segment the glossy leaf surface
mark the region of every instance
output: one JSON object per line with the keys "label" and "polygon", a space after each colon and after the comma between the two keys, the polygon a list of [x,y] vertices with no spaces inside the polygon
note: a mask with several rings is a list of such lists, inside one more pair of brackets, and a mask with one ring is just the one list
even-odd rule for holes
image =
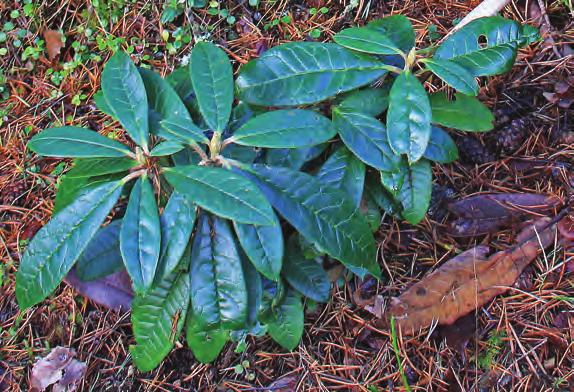
{"label": "glossy leaf surface", "polygon": [[431,108],[428,96],[423,86],[413,74],[409,71],[404,71],[395,79],[390,92],[390,102],[387,117],[387,129],[390,146],[397,154],[406,154],[410,163],[415,162],[421,158],[426,149],[431,132]]}
{"label": "glossy leaf surface", "polygon": [[326,253],[347,265],[362,267],[375,276],[379,276],[380,270],[376,261],[376,255],[375,244],[367,223],[349,198],[342,191],[323,185],[315,178],[307,174],[286,169],[261,165],[254,165],[246,175],[256,183],[277,211],[293,226],[303,235],[320,246]]}
{"label": "glossy leaf surface", "polygon": [[201,130],[194,123],[185,105],[171,85],[158,74],[150,70],[138,68],[145,86],[149,108],[149,122],[150,132],[168,140],[186,142],[194,141],[199,142],[205,142],[206,138]]}
{"label": "glossy leaf surface", "polygon": [[320,144],[320,145],[295,149],[270,149],[265,152],[265,162],[272,166],[278,166],[290,168],[294,170],[298,170],[306,163],[320,155],[326,148],[328,144]]}
{"label": "glossy leaf surface", "polygon": [[282,230],[278,218],[273,214],[275,225],[265,226],[242,224],[234,222],[234,227],[239,241],[245,253],[256,269],[268,279],[276,281],[279,277],[281,269],[284,250]]}
{"label": "glossy leaf surface", "polygon": [[435,59],[428,58],[421,61],[428,69],[450,86],[461,93],[474,96],[478,94],[479,88],[478,84],[473,74],[464,67],[453,61],[435,58]]}
{"label": "glossy leaf surface", "polygon": [[89,242],[76,262],[76,272],[79,278],[84,281],[89,281],[101,278],[121,270],[124,266],[120,248],[120,236],[121,220],[118,219],[113,221],[106,226],[99,229]]}
{"label": "glossy leaf surface", "polygon": [[233,234],[225,220],[203,212],[199,217],[197,229],[192,247],[190,273],[191,279],[191,298],[194,320],[205,329],[221,327],[225,329],[238,327],[242,327],[246,322],[248,302],[246,287],[240,258]]}
{"label": "glossy leaf surface", "polygon": [[207,328],[198,323],[196,319],[192,316],[192,312],[190,311],[187,319],[186,332],[186,340],[196,359],[202,363],[209,363],[215,360],[229,339],[229,332],[218,327]]}
{"label": "glossy leaf surface", "polygon": [[302,338],[304,325],[304,310],[301,301],[300,295],[290,288],[285,295],[279,306],[274,309],[272,317],[267,323],[269,335],[280,345],[287,350],[294,350],[297,346]]}
{"label": "glossy leaf surface", "polygon": [[387,171],[392,171],[396,169],[401,157],[397,156],[390,147],[386,128],[381,122],[374,118],[363,113],[352,111],[344,111],[340,109],[336,109],[333,113],[333,121],[338,131],[341,138],[349,150],[351,150],[361,161],[370,166],[377,169]]}
{"label": "glossy leaf surface", "polygon": [[155,156],[155,157],[172,155],[184,149],[184,145],[177,142],[171,141],[164,141],[154,147],[150,153],[150,156]]}
{"label": "glossy leaf surface", "polygon": [[401,203],[403,207],[402,215],[410,224],[417,224],[423,219],[429,206],[432,190],[432,172],[430,162],[425,159],[422,159],[409,166],[405,165],[404,183],[399,192],[397,198]]}
{"label": "glossy leaf surface", "polygon": [[69,158],[70,157],[95,158],[116,157],[124,157],[130,154],[129,148],[123,144],[88,129],[77,127],[65,126],[63,127],[46,129],[33,137],[28,144],[28,148],[38,154],[43,156]]}
{"label": "glossy leaf surface", "polygon": [[117,118],[133,140],[141,147],[147,150],[149,129],[148,120],[148,104],[145,86],[138,70],[126,53],[118,51],[110,58],[104,67],[101,78],[102,90],[108,107],[112,108]]}
{"label": "glossy leaf surface", "polygon": [[458,158],[458,149],[454,140],[450,137],[448,133],[439,127],[433,126],[429,143],[425,152],[424,157],[429,160],[441,163],[450,163],[456,161]]}
{"label": "glossy leaf surface", "polygon": [[515,61],[518,48],[539,39],[539,33],[528,25],[522,26],[517,22],[497,16],[476,19],[464,26],[445,40],[436,50],[434,57],[440,59],[449,59],[465,67],[475,76],[497,75],[509,71]]}
{"label": "glossy leaf surface", "polygon": [[139,294],[146,293],[153,283],[157,268],[160,250],[161,238],[159,215],[152,185],[145,175],[137,180],[132,189],[120,232],[120,247],[125,266],[131,278],[135,292]]}
{"label": "glossy leaf surface", "polygon": [[231,65],[227,56],[224,51],[211,43],[203,42],[197,42],[192,51],[190,69],[191,80],[201,113],[205,121],[211,130],[223,131],[227,125],[230,117],[233,99],[233,74]]}
{"label": "glossy leaf surface", "polygon": [[171,350],[180,333],[183,328],[189,302],[189,295],[190,281],[188,272],[183,268],[179,268],[159,281],[146,295],[135,297],[132,303],[131,317],[133,332],[137,344],[129,347],[134,362],[140,371],[149,371],[158,366]]}
{"label": "glossy leaf surface", "polygon": [[345,191],[357,207],[359,206],[363,192],[366,168],[364,164],[354,156],[354,154],[345,147],[339,147],[322,166],[317,175],[318,180],[325,185]]}
{"label": "glossy leaf surface", "polygon": [[352,27],[341,31],[334,36],[333,40],[338,44],[353,50],[367,53],[384,55],[399,54],[401,52],[387,35],[378,30],[365,28],[366,27]]}
{"label": "glossy leaf surface", "polygon": [[74,164],[71,170],[65,173],[68,178],[86,178],[125,172],[138,165],[137,161],[129,158],[83,158],[74,160]]}
{"label": "glossy leaf surface", "polygon": [[396,197],[400,191],[405,181],[406,173],[409,169],[407,160],[403,158],[401,162],[397,171],[391,172],[380,172],[381,181],[385,189],[391,194]]}
{"label": "glossy leaf surface", "polygon": [[45,299],[58,285],[72,267],[101,225],[120,195],[123,182],[118,181],[102,184],[82,194],[73,202],[57,214],[43,227],[37,233],[27,247],[21,259],[16,279],[16,295],[20,309],[26,309]]}
{"label": "glossy leaf surface", "polygon": [[178,264],[185,251],[188,244],[194,227],[196,215],[195,206],[184,196],[174,191],[171,195],[160,217],[161,235],[161,246],[159,263],[158,276],[162,277],[172,272]]}
{"label": "glossy leaf surface", "polygon": [[344,111],[354,111],[364,113],[373,117],[376,117],[380,115],[388,108],[389,100],[389,90],[386,88],[367,88],[365,89],[359,90],[349,93],[341,102],[338,106]]}
{"label": "glossy leaf surface", "polygon": [[447,127],[466,131],[483,132],[493,129],[494,117],[488,108],[476,98],[460,94],[455,94],[455,99],[450,101],[445,93],[439,92],[430,95],[430,102],[432,109],[432,122]]}
{"label": "glossy leaf surface", "polygon": [[305,258],[301,250],[297,241],[297,237],[292,237],[289,242],[287,248],[282,273],[286,280],[293,288],[306,297],[318,302],[328,302],[330,294],[331,285],[328,277],[321,265],[312,259],[310,260]]}
{"label": "glossy leaf surface", "polygon": [[268,202],[255,185],[240,175],[222,168],[195,166],[191,165],[165,169],[165,176],[172,186],[194,203],[207,210],[222,217],[228,218],[241,223],[245,223],[265,225],[270,225],[274,223],[272,209]]}
{"label": "glossy leaf surface", "polygon": [[335,135],[336,131],[330,120],[316,112],[309,110],[294,109],[290,110],[279,110],[267,112],[251,119],[234,133],[231,140],[240,145],[274,148],[296,148],[316,145],[327,141]]}
{"label": "glossy leaf surface", "polygon": [[236,83],[241,99],[251,104],[266,106],[294,106],[319,102],[334,95],[363,86],[383,76],[387,72],[381,68],[381,63],[368,55],[354,52],[333,43],[293,42],[274,47],[264,53],[256,60],[248,63],[242,69]]}
{"label": "glossy leaf surface", "polygon": [[367,24],[366,27],[384,34],[400,49],[405,53],[408,53],[415,45],[415,32],[409,19],[403,15],[393,15],[374,20]]}

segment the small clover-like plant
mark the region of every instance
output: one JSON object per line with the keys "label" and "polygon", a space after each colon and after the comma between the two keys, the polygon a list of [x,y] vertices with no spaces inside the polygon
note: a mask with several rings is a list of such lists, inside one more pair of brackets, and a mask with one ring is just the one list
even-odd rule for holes
{"label": "small clover-like plant", "polygon": [[[108,61],[102,74],[101,89],[95,98],[98,108],[120,122],[135,148],[88,129],[70,126],[47,129],[32,138],[28,148],[41,156],[74,158],[73,167],[61,178],[53,217],[35,236],[24,252],[17,275],[16,297],[21,308],[26,309],[45,299],[75,266],[76,273],[82,280],[94,280],[125,269],[130,277],[135,294],[131,316],[136,345],[131,346],[132,359],[140,370],[151,370],[167,355],[185,325],[188,344],[199,361],[212,362],[229,339],[242,343],[248,334],[261,335],[267,331],[283,348],[294,349],[303,334],[303,296],[322,303],[329,299],[330,282],[320,262],[306,259],[302,244],[309,244],[345,264],[363,276],[368,273],[380,276],[374,239],[366,216],[356,209],[356,203],[341,190],[327,186],[331,178],[323,180],[302,172],[290,153],[298,150],[301,163],[324,149],[324,145],[337,134],[331,120],[315,111],[304,109],[282,109],[267,111],[238,102],[234,108],[234,86],[232,66],[224,52],[212,44],[201,42],[194,46],[189,67],[179,69],[164,79],[152,71],[136,67],[125,53],[119,51]],[[109,211],[125,196],[128,204],[109,222]],[[289,156],[293,165],[274,168],[263,163],[265,159],[282,163]]]}
{"label": "small clover-like plant", "polygon": [[[492,129],[494,119],[489,109],[476,98],[479,88],[477,77],[502,74],[510,70],[516,58],[518,49],[538,39],[538,31],[532,27],[496,16],[474,20],[445,39],[440,45],[419,49],[415,48],[415,33],[409,20],[400,14],[372,21],[365,26],[345,29],[334,36],[335,43],[300,42],[280,45],[271,49],[242,69],[237,82],[240,98],[247,103],[266,106],[293,107],[321,104],[321,109],[330,106],[332,119],[338,133],[338,142],[331,143],[332,154],[327,163],[330,178],[337,178],[330,184],[345,190],[358,204],[364,188],[366,197],[394,216],[415,224],[423,219],[429,206],[432,186],[431,162],[450,163],[458,158],[456,143],[442,127],[471,132],[484,132]],[[420,79],[428,77],[430,72],[456,91],[453,100],[443,91],[428,94]],[[366,182],[364,165],[370,167]],[[368,85],[383,85],[376,88]]]}

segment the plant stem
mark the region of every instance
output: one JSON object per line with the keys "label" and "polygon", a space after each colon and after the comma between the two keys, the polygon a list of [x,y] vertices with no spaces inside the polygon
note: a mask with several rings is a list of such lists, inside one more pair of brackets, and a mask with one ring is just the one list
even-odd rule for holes
{"label": "plant stem", "polygon": [[147,170],[143,169],[133,172],[130,173],[121,180],[124,184],[130,181],[135,178],[139,177],[147,173]]}
{"label": "plant stem", "polygon": [[201,159],[206,161],[207,160],[209,159],[207,155],[196,142],[192,141],[189,144],[193,149],[200,157]]}

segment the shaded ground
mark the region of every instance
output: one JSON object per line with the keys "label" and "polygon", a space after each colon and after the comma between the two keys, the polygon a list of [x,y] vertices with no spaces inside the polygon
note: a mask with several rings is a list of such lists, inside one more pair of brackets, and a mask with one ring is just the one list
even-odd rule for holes
{"label": "shaded ground", "polygon": [[[0,45],[8,50],[0,59],[5,99],[0,105],[0,279],[0,390],[25,390],[30,364],[56,345],[72,346],[89,366],[81,391],[258,390],[282,377],[287,390],[404,390],[389,331],[373,331],[369,324],[372,316],[354,306],[352,295],[359,282],[351,281],[335,290],[332,302],[308,313],[303,343],[292,353],[285,353],[269,339],[250,340],[246,351],[238,355],[230,345],[213,365],[199,365],[181,344],[157,370],[142,375],[132,365],[127,348],[132,341],[128,317],[104,311],[62,286],[55,295],[25,314],[18,313],[12,289],[20,250],[50,216],[58,176],[67,167],[62,161],[36,158],[24,150],[28,137],[51,125],[65,123],[83,124],[104,133],[114,132],[114,124],[94,108],[91,98],[99,86],[99,73],[115,46],[133,47],[133,57],[143,64],[168,72],[185,61],[194,37],[206,37],[224,46],[238,66],[268,47],[287,40],[325,39],[349,24],[398,12],[411,17],[421,43],[444,34],[458,18],[465,16],[479,1],[428,0],[424,1],[357,1],[357,7],[333,1],[263,1],[257,12],[242,2],[222,2],[236,19],[232,23],[199,9],[163,27],[158,23],[162,6],[148,2],[123,1],[109,7],[101,0],[97,6],[85,1],[37,3],[28,16],[22,4],[14,1],[0,2],[0,20],[8,39]],[[531,265],[510,292],[458,323],[456,328],[440,328],[431,335],[399,340],[399,356],[412,390],[447,391],[494,390],[517,391],[574,391],[574,274],[571,261],[574,251],[556,247]],[[554,91],[557,82],[564,81],[574,68],[572,55],[558,58],[552,47],[542,43],[523,51],[511,74],[484,81],[480,98],[497,111],[501,130],[508,119],[524,119],[519,142],[510,157],[492,137],[471,135],[474,145],[458,139],[465,159],[461,163],[435,167],[435,182],[454,199],[480,191],[549,193],[566,199],[572,191],[570,167],[574,162],[574,112],[547,101],[542,93]],[[396,295],[435,266],[477,242],[500,248],[512,241],[516,228],[470,241],[451,238],[447,233],[444,200],[438,191],[432,215],[415,228],[386,218],[378,234],[381,264],[387,273],[382,284],[371,283],[371,291],[387,297]],[[561,42],[573,42],[574,30],[567,0],[547,3],[551,22],[559,32],[553,36],[559,48]],[[68,41],[57,60],[49,61],[36,40],[45,29],[62,29]],[[518,1],[505,9],[505,15],[525,22],[530,14]],[[517,171],[516,157],[535,163]],[[250,367],[239,375],[233,367],[241,362]]]}

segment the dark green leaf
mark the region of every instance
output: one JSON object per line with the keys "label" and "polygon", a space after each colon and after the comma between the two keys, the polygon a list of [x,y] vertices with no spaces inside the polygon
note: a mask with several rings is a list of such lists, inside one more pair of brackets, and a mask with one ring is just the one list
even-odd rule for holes
{"label": "dark green leaf", "polygon": [[453,139],[448,134],[448,133],[439,127],[433,126],[430,140],[424,155],[425,158],[429,160],[441,163],[450,163],[458,159],[458,149]]}
{"label": "dark green leaf", "polygon": [[159,215],[152,186],[147,177],[143,176],[138,179],[132,189],[120,233],[120,247],[125,266],[132,280],[135,293],[142,294],[149,290],[154,281],[160,252],[161,235]]}
{"label": "dark green leaf", "polygon": [[119,244],[120,242],[120,234],[121,220],[115,220],[106,226],[98,230],[78,259],[76,263],[76,271],[79,278],[84,281],[89,281],[98,279],[119,271],[124,267]]}
{"label": "dark green leaf", "polygon": [[118,51],[107,62],[102,73],[101,82],[102,88],[108,107],[112,108],[117,118],[133,140],[147,152],[149,130],[148,125],[148,104],[145,87],[142,79],[136,67],[126,53]]}
{"label": "dark green leaf", "polygon": [[376,261],[376,253],[375,244],[367,223],[349,198],[340,190],[331,188],[323,185],[315,178],[307,174],[286,169],[261,165],[254,165],[246,175],[254,181],[274,207],[289,223],[310,240],[316,243],[329,255],[348,265],[363,267],[376,277],[380,276],[380,270]]}
{"label": "dark green leaf", "polygon": [[316,145],[327,141],[335,135],[336,131],[329,119],[311,110],[293,109],[291,110],[278,110],[265,113],[257,116],[250,120],[233,134],[231,140],[236,143],[242,145],[272,148],[296,148]]}
{"label": "dark green leaf", "polygon": [[200,363],[209,363],[215,360],[229,339],[229,332],[218,327],[210,328],[201,325],[193,316],[190,310],[187,320],[186,330],[187,328],[186,338],[187,342],[195,357]]}
{"label": "dark green leaf", "polygon": [[192,86],[190,72],[188,66],[178,68],[170,74],[166,76],[166,81],[171,85],[185,105],[192,116],[194,122],[202,128],[206,128],[207,124],[202,124],[203,120],[201,117],[199,110],[199,106]]}
{"label": "dark green leaf", "polygon": [[104,159],[96,158],[87,158],[83,159],[74,159],[74,166],[66,174],[66,178],[85,178],[125,172],[138,165],[138,162],[129,158],[108,158]]}
{"label": "dark green leaf", "polygon": [[366,169],[364,164],[359,160],[345,147],[339,147],[329,158],[323,165],[317,175],[318,180],[325,185],[345,191],[358,208],[362,196]]}
{"label": "dark green leaf", "polygon": [[115,119],[117,119],[115,113],[113,109],[107,102],[104,95],[102,90],[100,90],[95,94],[94,94],[93,98],[97,108],[102,112],[106,114]]}
{"label": "dark green leaf", "polygon": [[366,185],[365,187],[366,193],[380,208],[397,219],[403,219],[401,214],[402,208],[400,203],[395,200],[392,195],[387,192],[383,187],[379,176],[367,176]]}
{"label": "dark green leaf", "polygon": [[133,331],[136,344],[130,347],[130,352],[135,364],[140,371],[149,371],[157,367],[172,349],[183,327],[189,303],[189,297],[190,281],[188,271],[183,268],[179,268],[159,281],[148,293],[142,296],[136,295],[132,303],[131,318]]}
{"label": "dark green leaf", "polygon": [[284,348],[291,351],[295,349],[302,338],[304,326],[304,313],[300,295],[293,290],[289,289],[279,306],[274,310],[272,318],[268,323],[268,332],[275,342],[276,342]]}
{"label": "dark green leaf", "polygon": [[368,53],[385,55],[400,54],[403,52],[384,34],[377,30],[371,29],[364,27],[353,27],[341,31],[334,36],[333,40],[338,44],[353,50]]}
{"label": "dark green leaf", "polygon": [[380,174],[382,183],[386,190],[392,195],[396,197],[400,191],[404,183],[405,177],[408,170],[408,164],[407,160],[403,158],[400,165],[398,170],[393,172],[387,172],[381,171]]}
{"label": "dark green leaf", "polygon": [[368,88],[360,90],[354,91],[344,98],[338,106],[344,111],[359,112],[375,117],[379,116],[387,109],[389,101],[389,90],[385,88]]}
{"label": "dark green leaf", "polygon": [[192,249],[190,273],[191,279],[191,299],[194,317],[195,321],[203,327],[215,328],[220,326],[224,329],[242,327],[246,322],[248,302],[245,280],[238,251],[233,235],[226,221],[203,212],[199,218]]}
{"label": "dark green leaf", "polygon": [[340,93],[352,90],[365,85],[381,77],[388,71],[383,70],[384,64],[367,55],[354,52],[332,43],[300,42],[294,42],[277,46],[269,50],[256,60],[250,62],[243,67],[237,80],[237,86],[242,100],[252,104],[266,106],[293,106],[316,103]]}
{"label": "dark green leaf", "polygon": [[46,298],[58,285],[72,267],[102,223],[120,195],[123,182],[117,181],[102,184],[82,194],[71,204],[57,214],[42,228],[38,232],[27,247],[21,259],[16,279],[16,295],[20,308],[24,310],[36,304]]}
{"label": "dark green leaf", "polygon": [[475,97],[472,97],[461,94],[455,94],[455,100],[449,100],[446,94],[442,92],[431,94],[430,101],[432,109],[432,122],[447,127],[466,131],[483,132],[493,129],[494,117],[488,108]]}
{"label": "dark green leaf", "polygon": [[377,232],[381,225],[382,217],[378,206],[373,199],[370,194],[365,194],[361,203],[360,210],[365,217],[369,224],[371,228],[372,232]]}
{"label": "dark green leaf", "polygon": [[229,144],[220,154],[223,156],[240,162],[249,163],[253,162],[257,158],[258,154],[258,150],[254,147],[244,146],[236,144]]}
{"label": "dark green leaf", "polygon": [[60,177],[53,210],[53,215],[65,208],[70,204],[81,194],[88,191],[92,188],[106,182],[119,180],[124,177],[124,173],[116,173],[114,174],[105,175],[94,177],[68,177],[67,174],[61,177]]}
{"label": "dark green leaf", "polygon": [[416,162],[422,157],[426,149],[431,132],[431,120],[432,114],[428,96],[423,86],[413,74],[409,71],[404,71],[395,80],[392,86],[390,94],[390,102],[387,117],[387,127],[389,142],[392,149],[398,154],[406,154],[410,163]]}
{"label": "dark green leaf", "polygon": [[278,166],[290,168],[294,170],[299,170],[304,164],[320,155],[326,148],[328,144],[322,144],[316,146],[297,149],[271,149],[266,151],[265,160],[266,163],[272,166]]}
{"label": "dark green leaf", "polygon": [[233,109],[229,126],[229,130],[231,134],[234,132],[254,117],[263,113],[265,113],[265,110],[259,107],[252,106],[244,102],[239,102]]}
{"label": "dark green leaf", "polygon": [[393,152],[389,144],[387,131],[382,123],[376,119],[368,115],[359,112],[351,111],[345,111],[338,108],[333,111],[334,123],[341,138],[345,144],[361,161],[370,166],[380,170],[391,171],[396,170],[400,157]]}
{"label": "dark green leaf", "polygon": [[407,54],[415,45],[415,32],[408,18],[403,15],[394,15],[374,20],[367,24],[366,27],[384,34],[400,49]]}
{"label": "dark green leaf", "polygon": [[160,218],[161,232],[161,247],[158,271],[157,276],[161,278],[170,273],[178,264],[185,251],[192,233],[195,222],[196,213],[193,204],[186,198],[177,192],[173,192],[170,197]]}
{"label": "dark green leaf", "polygon": [[242,224],[234,222],[235,230],[240,243],[247,256],[257,270],[267,278],[276,281],[279,277],[281,269],[283,256],[283,237],[280,224],[275,214],[273,214],[275,225],[271,226],[261,226]]}
{"label": "dark green leaf", "polygon": [[226,127],[230,117],[233,99],[233,73],[231,65],[225,52],[213,44],[205,42],[199,42],[193,47],[191,58],[190,71],[192,83],[200,109],[202,115],[209,128],[215,131],[223,131]]}
{"label": "dark green leaf", "polygon": [[128,147],[112,139],[101,135],[94,131],[83,128],[68,126],[46,129],[32,138],[28,144],[28,148],[38,154],[43,156],[69,158],[70,157],[83,157],[87,158],[106,157],[125,157],[131,153]]}
{"label": "dark green leaf", "polygon": [[297,236],[292,236],[288,243],[285,256],[285,261],[283,265],[282,274],[291,286],[306,297],[318,302],[328,302],[330,294],[331,286],[328,276],[320,264],[315,260],[307,260],[302,253],[297,240]]}
{"label": "dark green leaf", "polygon": [[438,59],[449,59],[465,67],[475,76],[497,75],[510,70],[516,58],[518,48],[535,41],[539,38],[538,32],[530,26],[522,26],[516,21],[505,19],[499,16],[478,18],[464,26],[445,40],[436,50],[434,57]]}
{"label": "dark green leaf", "polygon": [[214,167],[193,166],[189,165],[172,168],[165,168],[165,176],[172,186],[199,206],[222,217],[231,219],[240,223],[244,223],[264,225],[270,225],[274,224],[272,209],[268,202],[259,191],[255,185],[241,176],[226,169]]}
{"label": "dark green leaf", "polygon": [[186,107],[176,92],[166,80],[156,73],[146,69],[140,68],[138,70],[144,83],[147,95],[147,101],[149,105],[150,131],[167,140],[186,142],[208,142],[202,130],[194,124],[190,115]]}
{"label": "dark green leaf", "polygon": [[150,156],[154,156],[156,157],[161,156],[165,156],[174,154],[179,151],[181,151],[185,146],[177,142],[171,141],[164,141],[154,147],[150,153]]}
{"label": "dark green leaf", "polygon": [[425,159],[421,159],[410,166],[405,166],[405,172],[404,183],[397,197],[403,207],[402,216],[410,223],[414,225],[420,222],[424,217],[429,206],[432,189],[432,172],[430,162]]}
{"label": "dark green leaf", "polygon": [[257,317],[259,309],[261,305],[263,288],[262,285],[262,278],[248,258],[243,254],[240,255],[247,293],[248,303],[247,310],[246,329],[248,330],[254,327],[257,323]]}
{"label": "dark green leaf", "polygon": [[469,95],[477,95],[479,90],[478,84],[473,74],[465,68],[454,61],[439,59],[438,58],[432,59],[429,58],[421,60],[430,71],[431,71],[451,87],[464,94]]}

